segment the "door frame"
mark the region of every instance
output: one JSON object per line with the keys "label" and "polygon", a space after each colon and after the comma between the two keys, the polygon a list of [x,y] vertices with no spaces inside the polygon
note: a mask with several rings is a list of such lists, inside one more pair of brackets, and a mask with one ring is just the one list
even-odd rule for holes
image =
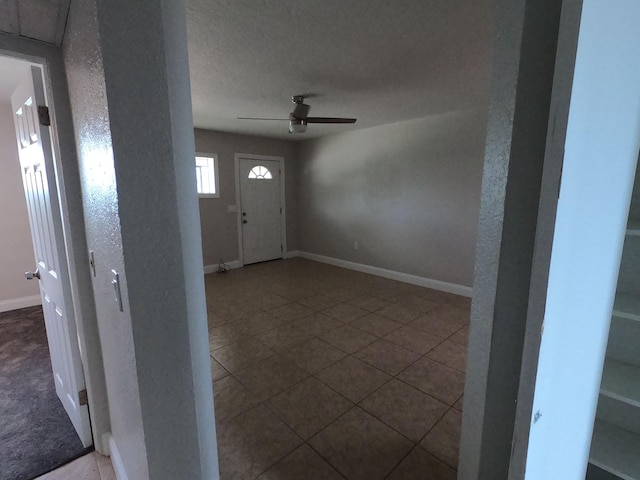
{"label": "door frame", "polygon": [[82,366],[84,376],[94,448],[101,454],[109,455],[108,439],[110,431],[110,420],[102,354],[88,263],[88,255],[84,225],[80,176],[77,168],[75,139],[73,132],[65,68],[59,49],[55,47],[0,35],[0,55],[29,62],[41,68],[43,79],[45,97],[51,120],[50,133],[54,172],[46,172],[55,178],[59,203],[61,226],[64,243],[62,249],[67,268],[71,301],[69,306],[75,319]]}
{"label": "door frame", "polygon": [[[36,143],[40,148],[39,165],[45,173],[46,180],[42,188],[28,186],[30,176],[35,177],[35,170],[29,154],[36,147],[32,138],[29,145],[24,146],[24,135],[18,131],[27,128],[15,112],[16,107],[22,111],[26,97],[30,97],[39,109],[43,106],[48,107],[44,83],[45,79],[42,66],[30,63],[11,96],[12,113],[25,193],[32,241],[36,259],[35,268],[43,273],[39,281],[51,360],[55,378],[56,392],[72,422],[84,447],[93,445],[89,416],[88,403],[82,401],[82,392],[86,391],[85,367],[82,361],[80,345],[78,339],[76,316],[73,306],[70,272],[63,225],[64,221],[60,190],[55,173],[56,168],[52,134],[53,128],[33,118],[33,131],[28,131],[38,139]],[[58,321],[52,309],[47,312],[48,297],[52,298],[51,305],[62,308]],[[50,222],[50,232],[42,233],[39,242],[37,231]],[[47,209],[43,219],[38,219],[36,210]],[[33,117],[35,109],[24,113],[23,118]],[[57,274],[49,275],[49,268],[55,269]],[[32,170],[32,174],[26,174],[25,169]],[[50,248],[50,257],[44,252]],[[44,192],[41,198],[37,191]]]}
{"label": "door frame", "polygon": [[240,159],[276,161],[279,162],[280,176],[280,206],[282,213],[280,220],[281,239],[282,245],[282,258],[285,258],[287,250],[286,223],[285,178],[285,161],[284,157],[252,154],[234,153],[234,160],[235,181],[236,199],[236,217],[238,237],[238,244],[239,254],[238,259],[240,266],[244,266],[243,238],[242,223],[240,180]]}
{"label": "door frame", "polygon": [[[562,180],[551,201],[557,204],[552,233],[552,239],[535,260],[540,271],[537,276],[547,278],[543,307],[536,322],[527,328],[527,348],[525,352],[518,403],[519,413],[513,452],[518,462],[509,478],[547,478],[550,471],[559,478],[584,478],[590,455],[590,447],[597,405],[630,203],[638,160],[640,115],[636,109],[640,99],[640,68],[628,59],[637,57],[638,32],[633,21],[640,18],[640,8],[632,2],[605,4],[593,1],[584,1],[580,12],[579,25],[571,24],[570,29],[579,26],[575,65],[570,85],[566,104],[567,127],[550,145],[558,154],[553,163],[561,159],[560,172],[557,164],[551,166]],[[603,169],[601,159],[611,157],[617,160]],[[576,244],[575,238],[588,240]],[[597,73],[614,71],[614,75]]]}

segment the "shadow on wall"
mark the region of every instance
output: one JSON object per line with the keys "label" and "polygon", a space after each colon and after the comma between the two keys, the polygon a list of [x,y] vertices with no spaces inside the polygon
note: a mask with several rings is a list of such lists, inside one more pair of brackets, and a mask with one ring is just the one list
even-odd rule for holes
{"label": "shadow on wall", "polygon": [[[300,161],[299,241],[301,250],[466,286],[472,285],[486,127],[486,112],[479,110],[467,110],[336,135],[302,143],[297,154]],[[354,249],[354,242],[358,242],[358,250]]]}

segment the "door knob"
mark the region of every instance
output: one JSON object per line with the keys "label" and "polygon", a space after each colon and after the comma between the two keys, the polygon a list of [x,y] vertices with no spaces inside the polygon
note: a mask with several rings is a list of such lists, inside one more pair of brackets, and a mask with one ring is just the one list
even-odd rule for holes
{"label": "door knob", "polygon": [[40,274],[38,269],[36,269],[35,272],[25,272],[25,277],[27,280],[31,280],[34,278],[41,279]]}
{"label": "door knob", "polygon": [[248,222],[245,218],[243,221],[243,224],[249,223]]}

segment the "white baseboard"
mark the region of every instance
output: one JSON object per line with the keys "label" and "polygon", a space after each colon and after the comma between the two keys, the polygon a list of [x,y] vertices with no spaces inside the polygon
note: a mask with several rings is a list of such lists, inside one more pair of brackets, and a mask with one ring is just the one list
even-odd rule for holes
{"label": "white baseboard", "polygon": [[[214,264],[212,265],[205,265],[204,268],[204,274],[216,273],[219,267],[219,264]],[[235,260],[233,261],[223,262],[232,269],[236,269],[242,267],[242,265],[239,260]]]}
{"label": "white baseboard", "polygon": [[101,435],[100,448],[98,448],[98,442],[95,442],[96,438],[94,436],[94,444],[97,452],[104,456],[110,457],[111,453],[110,452],[110,445],[111,433],[107,432]]}
{"label": "white baseboard", "polygon": [[15,299],[7,300],[0,301],[0,312],[5,312],[38,305],[42,303],[40,294],[34,296],[24,297]]}
{"label": "white baseboard", "polygon": [[128,477],[126,473],[122,459],[115,441],[112,436],[109,436],[109,440],[108,442],[111,460],[114,471],[116,475],[117,480],[128,480]]}
{"label": "white baseboard", "polygon": [[283,257],[284,259],[293,258],[300,256],[300,252],[297,250],[293,250],[295,251],[289,251],[284,253]]}
{"label": "white baseboard", "polygon": [[296,256],[308,259],[361,272],[424,287],[468,297],[472,296],[472,288],[470,287],[418,276],[353,262],[307,252],[299,251]]}

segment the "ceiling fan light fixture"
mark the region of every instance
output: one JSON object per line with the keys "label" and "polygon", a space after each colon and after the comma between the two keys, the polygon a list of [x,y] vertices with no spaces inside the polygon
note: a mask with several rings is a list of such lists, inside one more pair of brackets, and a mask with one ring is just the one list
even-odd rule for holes
{"label": "ceiling fan light fixture", "polygon": [[[312,117],[308,116],[310,110],[310,106],[304,103],[304,96],[298,95],[291,98],[295,105],[294,109],[289,115],[289,133],[296,133],[300,134],[305,133],[307,129],[307,125],[312,123],[319,124],[352,124],[356,122],[356,118],[332,117]],[[287,119],[275,118],[240,117],[236,117],[240,120],[285,120]]]}
{"label": "ceiling fan light fixture", "polygon": [[290,118],[289,131],[291,133],[305,133],[307,128],[307,123],[304,119],[300,119],[292,118],[291,120]]}

